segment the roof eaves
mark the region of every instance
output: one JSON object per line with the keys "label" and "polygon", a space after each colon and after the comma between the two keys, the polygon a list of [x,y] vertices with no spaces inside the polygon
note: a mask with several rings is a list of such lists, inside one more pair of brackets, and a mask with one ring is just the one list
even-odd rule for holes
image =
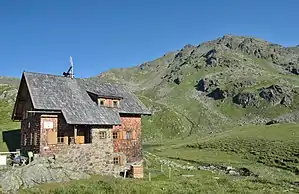
{"label": "roof eaves", "polygon": [[30,83],[29,85],[28,79],[26,75],[26,73],[24,70],[23,74],[26,84],[28,88],[29,94],[32,102],[33,108],[36,108],[36,104],[33,97],[31,88],[30,87]]}
{"label": "roof eaves", "polygon": [[88,91],[85,92],[90,93],[94,95],[95,95],[100,98],[102,97],[103,98],[107,98],[118,99],[122,99],[124,98],[120,96],[108,95],[104,95],[98,94],[94,92],[88,90]]}

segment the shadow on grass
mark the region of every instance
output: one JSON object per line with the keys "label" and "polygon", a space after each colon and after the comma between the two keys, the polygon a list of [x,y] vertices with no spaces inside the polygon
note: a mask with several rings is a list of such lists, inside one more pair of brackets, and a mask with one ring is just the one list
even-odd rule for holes
{"label": "shadow on grass", "polygon": [[16,151],[16,149],[20,149],[21,136],[21,132],[20,129],[14,129],[16,130],[2,131],[3,142],[5,142],[7,144],[8,150],[12,152]]}

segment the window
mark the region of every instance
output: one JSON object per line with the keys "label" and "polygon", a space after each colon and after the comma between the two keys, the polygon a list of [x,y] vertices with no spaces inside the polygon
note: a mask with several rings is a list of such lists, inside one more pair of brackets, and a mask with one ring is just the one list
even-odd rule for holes
{"label": "window", "polygon": [[105,100],[104,99],[100,99],[99,102],[100,106],[104,106]]}
{"label": "window", "polygon": [[100,131],[99,134],[99,138],[102,139],[106,139],[106,131]]}
{"label": "window", "polygon": [[132,134],[131,131],[127,131],[126,134],[126,139],[131,139],[132,138]]}
{"label": "window", "polygon": [[113,103],[113,107],[118,107],[118,101],[114,100]]}
{"label": "window", "polygon": [[118,133],[117,132],[113,132],[113,139],[118,139]]}
{"label": "window", "polygon": [[54,128],[54,124],[53,121],[44,121],[43,125],[44,129],[53,129]]}
{"label": "window", "polygon": [[113,160],[113,164],[117,164],[116,165],[120,164],[120,157],[114,157]]}

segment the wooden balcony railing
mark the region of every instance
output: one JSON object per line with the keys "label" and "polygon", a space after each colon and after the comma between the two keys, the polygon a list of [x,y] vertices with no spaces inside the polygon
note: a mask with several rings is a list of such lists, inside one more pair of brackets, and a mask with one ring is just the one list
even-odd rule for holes
{"label": "wooden balcony railing", "polygon": [[83,140],[85,140],[85,137],[83,136],[77,136],[75,140],[75,137],[69,137],[65,136],[67,137],[58,137],[58,143],[61,144],[84,144],[87,143]]}
{"label": "wooden balcony railing", "polygon": [[68,137],[66,136],[64,137],[57,137],[57,143],[60,144],[64,144],[68,145]]}
{"label": "wooden balcony railing", "polygon": [[75,144],[76,142],[75,143],[75,138],[74,137],[70,137],[70,144]]}

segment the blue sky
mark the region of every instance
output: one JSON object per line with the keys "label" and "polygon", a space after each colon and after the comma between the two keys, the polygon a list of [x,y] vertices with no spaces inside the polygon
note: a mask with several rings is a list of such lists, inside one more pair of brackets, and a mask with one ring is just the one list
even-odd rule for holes
{"label": "blue sky", "polygon": [[66,1],[0,0],[0,75],[20,77],[23,70],[55,74],[61,74],[69,68],[69,56],[73,56],[76,77],[85,77],[94,76],[111,68],[134,66],[161,56],[167,52],[179,49],[188,44],[198,44],[204,41],[215,39],[226,34],[243,35],[248,35],[257,37],[286,46],[299,45],[298,9],[299,5],[299,0],[269,1],[253,0],[249,1],[241,0],[218,0],[210,1],[188,0],[183,1],[171,0],[112,0],[102,1],[98,0]]}

